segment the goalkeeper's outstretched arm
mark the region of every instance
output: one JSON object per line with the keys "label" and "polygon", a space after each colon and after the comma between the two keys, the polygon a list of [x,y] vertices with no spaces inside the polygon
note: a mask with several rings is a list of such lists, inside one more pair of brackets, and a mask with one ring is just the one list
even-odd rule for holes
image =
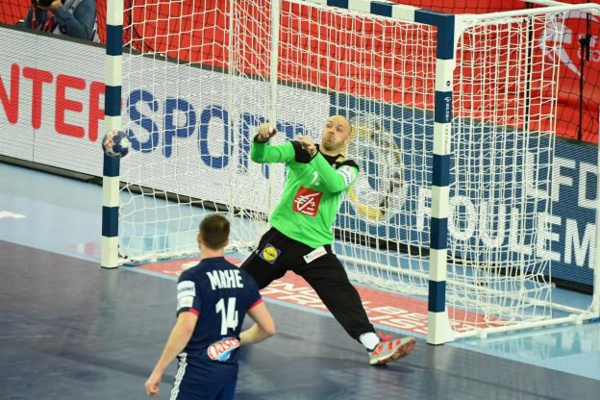
{"label": "goalkeeper's outstretched arm", "polygon": [[318,151],[313,139],[307,136],[302,135],[298,135],[297,138],[303,148],[307,151],[311,158],[310,162],[321,179],[326,189],[332,193],[337,193],[348,190],[355,181],[358,176],[359,169],[355,162],[351,161],[345,161],[337,169],[331,166],[322,153]]}
{"label": "goalkeeper's outstretched arm", "polygon": [[347,164],[335,169],[327,162],[323,156],[320,153],[313,157],[310,163],[314,167],[326,188],[332,193],[337,193],[348,190],[353,184],[358,176],[358,166],[353,162],[348,162]]}
{"label": "goalkeeper's outstretched arm", "polygon": [[251,146],[251,157],[252,161],[260,163],[266,163],[289,162],[294,160],[295,154],[293,147],[290,142],[276,146],[272,146],[268,144],[269,139],[277,133],[276,129],[271,124],[266,123],[259,125],[257,135],[255,136]]}

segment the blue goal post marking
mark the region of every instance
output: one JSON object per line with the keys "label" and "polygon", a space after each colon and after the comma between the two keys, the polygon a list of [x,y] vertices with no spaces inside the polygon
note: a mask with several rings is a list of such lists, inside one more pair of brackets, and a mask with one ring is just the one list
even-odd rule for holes
{"label": "blue goal post marking", "polygon": [[[463,335],[452,330],[446,308],[446,290],[449,198],[450,168],[452,161],[450,146],[452,135],[453,72],[456,64],[455,60],[456,42],[470,14],[452,15],[417,8],[388,1],[354,0],[288,0],[297,3],[311,3],[347,9],[351,11],[433,26],[437,28],[435,82],[433,160],[431,217],[430,226],[430,250],[429,291],[427,341],[431,344],[442,344]],[[574,5],[548,0],[535,0],[531,2],[546,6],[544,13],[562,13],[582,10],[595,15],[600,15],[600,5],[591,3]],[[594,298],[591,308],[591,315],[597,317],[600,313],[600,261],[595,261]],[[478,18],[491,17],[520,17],[540,13],[539,7],[525,10],[515,10],[498,13],[479,14]],[[538,323],[537,326],[557,324],[560,319],[553,319],[543,323]],[[502,332],[506,327],[493,328],[493,332]],[[600,249],[600,239],[595,245]]]}
{"label": "blue goal post marking", "polygon": [[[107,28],[106,49],[105,106],[104,133],[120,129],[121,125],[122,60],[123,30],[123,0],[107,0]],[[105,155],[103,163],[103,195],[101,257],[101,268],[118,268],[118,218],[120,201],[119,186],[119,170],[120,162],[118,158],[112,158]]]}
{"label": "blue goal post marking", "polygon": [[430,231],[430,257],[428,319],[428,329],[427,342],[433,344],[442,344],[454,339],[446,308],[447,232],[448,220],[451,155],[450,146],[452,131],[453,74],[455,63],[455,15],[430,11],[388,1],[354,0],[290,0],[299,3],[309,3],[346,9],[351,11],[433,26],[437,28],[434,121],[432,196]]}

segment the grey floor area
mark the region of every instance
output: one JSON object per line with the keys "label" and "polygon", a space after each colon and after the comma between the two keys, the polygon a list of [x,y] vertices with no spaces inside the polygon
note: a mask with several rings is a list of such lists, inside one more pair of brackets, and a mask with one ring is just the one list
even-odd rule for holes
{"label": "grey floor area", "polygon": [[[82,400],[89,399],[144,399],[143,384],[161,350],[174,320],[174,282],[134,272],[125,268],[113,270],[102,269],[95,263],[6,242],[0,242],[0,400],[30,399]],[[346,335],[334,320],[269,303],[278,327],[278,334],[271,340],[243,350],[237,394],[237,399],[297,399],[301,400],[348,399],[596,399],[600,388],[599,381],[450,346],[431,346],[419,339],[415,353],[400,362],[384,367],[371,367],[361,346]],[[167,399],[175,369],[173,364],[167,374],[160,398]]]}

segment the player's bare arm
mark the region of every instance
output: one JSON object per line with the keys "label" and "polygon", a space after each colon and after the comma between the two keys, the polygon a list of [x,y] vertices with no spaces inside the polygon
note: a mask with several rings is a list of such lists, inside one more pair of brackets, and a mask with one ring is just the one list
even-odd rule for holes
{"label": "player's bare arm", "polygon": [[178,317],[177,321],[170,334],[162,354],[148,379],[145,384],[146,394],[151,397],[158,396],[159,392],[159,386],[166,367],[174,360],[177,355],[181,353],[189,341],[192,335],[198,318],[196,314],[189,312],[181,312]]}
{"label": "player's bare arm", "polygon": [[252,326],[240,334],[240,343],[243,345],[260,342],[274,335],[276,331],[274,321],[267,308],[265,303],[261,302],[254,307],[248,310],[248,315],[256,322]]}

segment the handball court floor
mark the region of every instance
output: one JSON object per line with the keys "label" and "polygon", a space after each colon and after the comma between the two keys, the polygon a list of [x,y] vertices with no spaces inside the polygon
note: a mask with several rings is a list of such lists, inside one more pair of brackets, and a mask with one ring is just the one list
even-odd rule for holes
{"label": "handball court floor", "polygon": [[[174,321],[175,279],[163,279],[157,274],[141,273],[139,268],[126,267],[110,270],[100,268],[97,253],[101,227],[101,187],[94,184],[0,163],[0,400],[27,399],[76,400],[97,399],[124,400],[145,398],[143,385],[160,352]],[[463,340],[441,346],[427,345],[423,336],[417,334],[417,348],[409,357],[384,367],[370,367],[363,347],[347,336],[340,326],[327,314],[267,299],[278,329],[277,335],[268,341],[243,349],[236,399],[312,399],[597,399],[600,391],[600,323],[528,331],[482,339]],[[165,377],[160,399],[168,399],[176,368],[173,362]],[[387,333],[404,334],[401,330],[375,325]]]}

